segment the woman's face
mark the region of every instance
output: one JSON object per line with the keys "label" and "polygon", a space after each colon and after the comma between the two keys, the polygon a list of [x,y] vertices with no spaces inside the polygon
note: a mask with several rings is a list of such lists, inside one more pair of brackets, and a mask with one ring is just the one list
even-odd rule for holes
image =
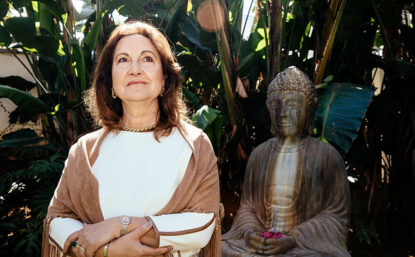
{"label": "woman's face", "polygon": [[112,82],[115,93],[121,99],[123,103],[134,102],[141,102],[150,104],[156,101],[163,87],[165,78],[163,74],[161,58],[158,52],[149,39],[139,34],[135,34],[124,37],[120,40],[115,48],[112,66]]}

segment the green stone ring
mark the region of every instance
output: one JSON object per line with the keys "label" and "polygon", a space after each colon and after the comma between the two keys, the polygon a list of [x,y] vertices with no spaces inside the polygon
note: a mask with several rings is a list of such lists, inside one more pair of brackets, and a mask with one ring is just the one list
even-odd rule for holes
{"label": "green stone ring", "polygon": [[72,247],[77,247],[78,245],[77,241],[73,241],[71,244]]}

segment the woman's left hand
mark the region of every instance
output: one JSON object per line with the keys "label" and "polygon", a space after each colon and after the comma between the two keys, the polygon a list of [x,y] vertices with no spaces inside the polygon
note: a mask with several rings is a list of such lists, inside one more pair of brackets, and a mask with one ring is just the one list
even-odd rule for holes
{"label": "woman's left hand", "polygon": [[67,252],[71,246],[72,242],[76,241],[78,246],[85,250],[85,256],[89,257],[93,257],[95,253],[99,248],[112,240],[117,237],[117,233],[119,229],[119,222],[115,219],[109,219],[93,224],[84,224],[84,228],[71,234],[67,239],[64,246],[64,252]]}

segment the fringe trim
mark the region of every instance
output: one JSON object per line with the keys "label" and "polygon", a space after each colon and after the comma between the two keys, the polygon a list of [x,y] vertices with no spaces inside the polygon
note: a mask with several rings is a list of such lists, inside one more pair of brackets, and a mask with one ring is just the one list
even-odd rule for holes
{"label": "fringe trim", "polygon": [[215,216],[215,230],[209,242],[205,247],[201,249],[199,256],[200,257],[221,257],[221,245],[220,247],[221,241],[221,222],[219,217],[216,213]]}
{"label": "fringe trim", "polygon": [[48,217],[44,219],[43,224],[42,243],[42,249],[41,256],[44,257],[49,257],[53,256],[53,250],[49,242],[49,230],[50,224],[54,217]]}
{"label": "fringe trim", "polygon": [[[219,213],[213,211],[207,211],[202,209],[192,208],[188,208],[190,209],[185,209],[180,212],[186,212],[207,213],[214,213],[215,219],[215,230],[208,244],[203,248],[201,250],[199,254],[199,257],[221,257],[221,217]],[[221,212],[220,209],[219,212]]]}
{"label": "fringe trim", "polygon": [[[68,216],[62,215],[55,215],[57,216],[52,216],[46,217],[43,221],[42,245],[41,257],[53,257],[57,256],[62,257],[60,256],[66,257],[67,255],[63,252],[56,246],[49,243],[50,224],[54,218],[60,217],[64,218],[66,217],[77,218],[73,215],[66,215]],[[57,251],[59,251],[60,255],[56,254]],[[56,250],[52,249],[56,247]],[[51,255],[54,253],[55,255]]]}
{"label": "fringe trim", "polygon": [[62,257],[63,255],[63,253],[57,246],[49,244],[50,250],[50,255],[48,256],[53,257]]}

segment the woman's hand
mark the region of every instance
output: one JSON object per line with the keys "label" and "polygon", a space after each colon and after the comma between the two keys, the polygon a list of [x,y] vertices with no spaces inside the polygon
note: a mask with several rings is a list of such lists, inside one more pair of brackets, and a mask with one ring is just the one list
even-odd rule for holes
{"label": "woman's hand", "polygon": [[73,241],[77,241],[78,246],[86,250],[84,254],[79,251],[79,247],[77,250],[73,250],[73,252],[77,252],[81,256],[93,257],[95,253],[99,248],[112,240],[117,237],[117,233],[119,228],[119,222],[116,218],[112,218],[93,224],[84,224],[84,228],[71,234],[67,239],[64,246],[64,252],[67,252]]}
{"label": "woman's hand", "polygon": [[141,243],[141,237],[149,231],[152,227],[151,223],[148,222],[143,225],[127,234],[121,237],[115,241],[111,242],[108,248],[108,256],[115,257],[128,257],[151,256],[158,256],[166,253],[172,249],[171,247],[165,247],[153,248],[145,245]]}

